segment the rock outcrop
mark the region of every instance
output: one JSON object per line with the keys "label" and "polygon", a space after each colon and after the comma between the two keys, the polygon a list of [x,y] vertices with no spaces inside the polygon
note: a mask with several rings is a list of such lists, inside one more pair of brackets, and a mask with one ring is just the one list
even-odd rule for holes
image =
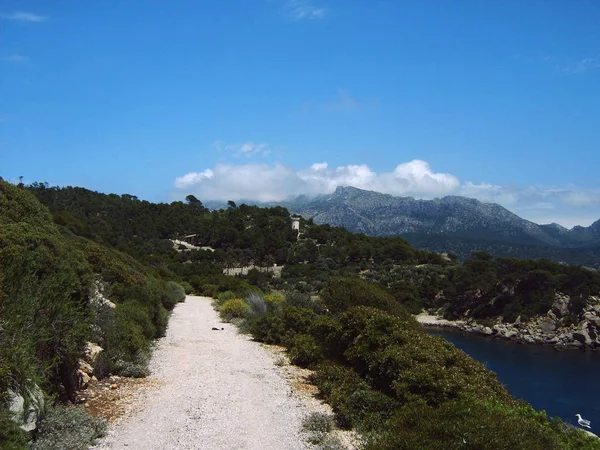
{"label": "rock outcrop", "polygon": [[33,385],[32,387],[24,389],[22,393],[11,389],[7,390],[8,402],[8,408],[12,415],[12,419],[17,422],[24,431],[30,432],[36,429],[38,421],[44,411],[45,405],[45,398],[43,393],[37,385]]}
{"label": "rock outcrop", "polygon": [[466,332],[473,333],[532,344],[540,344],[551,345],[558,349],[600,349],[600,297],[589,297],[586,305],[578,312],[573,310],[570,297],[563,294],[557,293],[552,307],[546,314],[535,317],[523,322],[520,317],[512,323],[505,323],[500,316],[493,324],[481,324],[471,318],[450,321],[445,319],[433,320],[424,319],[431,316],[417,316],[418,320],[425,325],[457,328]]}

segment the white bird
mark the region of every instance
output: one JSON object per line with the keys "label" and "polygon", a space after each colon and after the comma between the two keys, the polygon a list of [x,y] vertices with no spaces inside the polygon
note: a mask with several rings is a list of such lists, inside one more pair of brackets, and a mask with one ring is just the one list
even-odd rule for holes
{"label": "white bird", "polygon": [[580,414],[576,414],[576,415],[578,418],[578,424],[583,427],[585,427],[591,429],[591,422],[588,420],[582,418]]}

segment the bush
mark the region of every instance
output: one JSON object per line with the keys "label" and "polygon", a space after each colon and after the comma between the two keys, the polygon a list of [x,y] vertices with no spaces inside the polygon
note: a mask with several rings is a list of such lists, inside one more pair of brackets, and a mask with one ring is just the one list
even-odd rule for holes
{"label": "bush", "polygon": [[204,296],[213,298],[217,296],[219,292],[219,287],[218,285],[210,284],[204,284],[204,285],[200,287],[197,291]]}
{"label": "bush", "polygon": [[194,291],[193,287],[192,286],[189,282],[185,281],[179,283],[183,288],[186,295],[191,295]]}
{"label": "bush", "polygon": [[92,271],[80,251],[70,246],[60,234],[49,213],[29,192],[0,180],[0,315],[2,322],[0,337],[0,392],[5,392],[10,384],[26,385],[31,378],[51,392],[58,393],[64,387],[69,397],[74,398],[76,380],[71,374],[75,372],[79,358],[83,355],[85,342],[90,336],[91,309],[87,304],[87,292],[91,281]]}
{"label": "bush", "polygon": [[320,413],[312,413],[304,419],[302,423],[302,430],[306,432],[310,432],[327,433],[333,430],[333,423],[331,415]]}
{"label": "bush", "polygon": [[302,293],[295,291],[288,291],[285,295],[286,302],[288,305],[303,308],[310,308],[312,303],[310,295]]}
{"label": "bush", "polygon": [[83,407],[77,406],[62,406],[58,406],[50,407],[38,427],[36,434],[36,438],[32,446],[32,450],[87,450],[89,446],[94,444],[97,439],[105,435],[106,427],[106,422],[100,419],[91,416],[87,414]]}
{"label": "bush", "polygon": [[272,292],[269,294],[265,295],[264,299],[266,303],[268,311],[279,311],[283,305],[286,301],[286,298],[284,294],[279,292]]}
{"label": "bush", "polygon": [[408,311],[391,295],[379,287],[358,278],[337,278],[330,281],[328,287],[321,292],[321,298],[327,308],[334,314],[339,314],[353,306],[368,306],[377,308],[395,316],[410,322],[414,320]]}
{"label": "bush", "polygon": [[333,423],[330,415],[319,413],[312,413],[303,420],[302,426],[302,430],[308,434],[308,440],[310,443],[315,445],[323,443],[327,435],[333,428]]}
{"label": "bush", "polygon": [[231,291],[226,291],[218,294],[218,296],[214,299],[213,303],[218,307],[219,307],[228,300],[235,298],[236,298],[236,294]]}
{"label": "bush", "polygon": [[314,372],[309,376],[309,380],[319,388],[320,395],[331,405],[336,415],[336,419],[339,425],[345,428],[355,427],[359,424],[357,420],[359,416],[355,409],[356,403],[351,401],[353,395],[357,393],[370,391],[368,383],[359,376],[356,372],[349,368],[329,362],[325,362],[317,365]]}
{"label": "bush", "polygon": [[322,360],[323,358],[320,347],[312,336],[304,334],[298,334],[292,338],[290,345],[288,349],[291,363],[303,367],[307,367]]}
{"label": "bush", "polygon": [[172,292],[174,296],[174,298],[178,303],[186,301],[185,300],[186,296],[186,292],[183,286],[180,284],[170,281],[166,283],[167,286],[166,290]]}
{"label": "bush", "polygon": [[425,448],[433,450],[485,449],[507,449],[552,450],[571,448],[586,448],[580,447],[563,446],[546,422],[537,418],[531,407],[525,408],[520,407],[510,408],[482,401],[457,401],[448,403],[436,408],[417,403],[412,403],[398,409],[393,418],[382,424],[378,432],[371,435],[365,446],[366,450],[406,450],[418,448]]}
{"label": "bush", "polygon": [[286,327],[283,319],[281,315],[277,315],[273,313],[268,313],[259,317],[251,322],[250,331],[255,340],[269,344],[281,344],[286,334]]}
{"label": "bush", "polygon": [[24,450],[28,449],[27,440],[28,442],[27,435],[24,431],[20,429],[19,425],[11,419],[10,412],[1,405],[0,406],[0,438],[1,448],[4,450]]}
{"label": "bush", "polygon": [[254,317],[260,316],[266,313],[268,308],[264,298],[259,294],[255,292],[252,292],[247,295],[245,299],[250,308],[249,316]]}
{"label": "bush", "polygon": [[224,321],[230,321],[234,318],[244,319],[249,315],[250,311],[250,307],[243,299],[239,298],[234,298],[226,301],[222,305],[219,310],[219,314]]}
{"label": "bush", "polygon": [[148,367],[150,359],[150,353],[139,351],[137,355],[130,361],[124,361],[120,360],[115,363],[113,371],[117,374],[125,377],[142,378],[149,376],[150,372]]}

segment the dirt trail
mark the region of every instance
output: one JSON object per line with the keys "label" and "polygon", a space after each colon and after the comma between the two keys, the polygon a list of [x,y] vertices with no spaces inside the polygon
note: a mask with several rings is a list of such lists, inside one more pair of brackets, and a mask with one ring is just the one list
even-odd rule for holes
{"label": "dirt trail", "polygon": [[[273,358],[267,351],[244,335],[239,335],[232,325],[221,323],[208,298],[188,296],[186,302],[178,305],[172,315],[166,337],[160,340],[151,362],[152,378],[156,379],[158,387],[147,392],[139,402],[144,402],[138,412],[111,427],[109,434],[95,449],[138,449],[143,450],[164,449],[282,449],[291,450],[308,448],[300,432],[301,422],[307,412],[273,362]],[[225,329],[217,331],[211,329],[215,326]]]}

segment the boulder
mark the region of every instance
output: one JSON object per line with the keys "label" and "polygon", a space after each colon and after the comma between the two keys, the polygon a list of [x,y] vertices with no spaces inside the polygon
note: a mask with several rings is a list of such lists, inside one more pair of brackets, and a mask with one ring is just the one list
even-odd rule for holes
{"label": "boulder", "polygon": [[593,342],[592,341],[586,329],[580,329],[574,332],[573,332],[571,336],[573,340],[574,340],[582,344],[589,345]]}
{"label": "boulder", "polygon": [[481,333],[484,335],[489,335],[487,336],[494,334],[493,330],[489,327],[485,326],[481,329]]}
{"label": "boulder", "polygon": [[536,341],[532,336],[528,335],[524,335],[522,338],[522,341],[529,344],[535,344],[536,342]]}
{"label": "boulder", "polygon": [[539,329],[540,329],[542,333],[551,333],[555,331],[557,327],[555,323],[550,320],[544,320],[539,322]]}
{"label": "boulder", "polygon": [[560,294],[556,294],[554,303],[553,304],[551,310],[556,316],[556,317],[561,318],[569,314],[569,309],[570,297],[565,295]]}
{"label": "boulder", "polygon": [[88,297],[91,305],[98,309],[105,307],[111,308],[112,309],[116,308],[116,304],[111,301],[104,296],[104,286],[101,281],[97,280],[91,285]]}
{"label": "boulder", "polygon": [[79,360],[79,367],[77,371],[77,383],[79,389],[87,389],[88,385],[92,378],[94,369],[90,364],[83,360]]}
{"label": "boulder", "polygon": [[86,344],[85,353],[86,361],[93,365],[96,361],[99,355],[103,350],[103,348],[97,344],[91,342],[87,342]]}
{"label": "boulder", "polygon": [[87,373],[82,370],[78,370],[77,373],[78,381],[78,385],[79,389],[83,390],[87,388],[89,384],[93,377],[91,376]]}
{"label": "boulder", "polygon": [[20,393],[10,389],[7,391],[8,399],[8,408],[13,418],[20,426],[24,431],[30,432],[36,429],[38,420],[41,416],[45,407],[45,400],[43,392],[36,384],[31,389],[26,389],[24,393]]}

